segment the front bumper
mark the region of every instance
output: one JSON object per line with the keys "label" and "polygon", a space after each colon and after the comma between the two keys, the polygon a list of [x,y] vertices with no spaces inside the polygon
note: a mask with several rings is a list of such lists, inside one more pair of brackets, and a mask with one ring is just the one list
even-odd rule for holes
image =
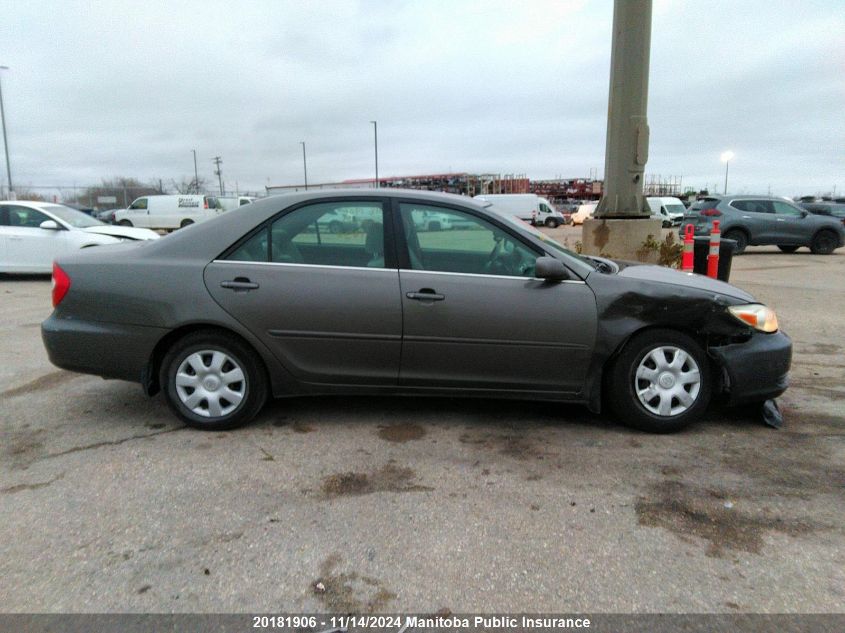
{"label": "front bumper", "polygon": [[770,334],[755,332],[747,342],[711,347],[708,352],[722,368],[727,376],[725,387],[729,395],[728,404],[740,404],[763,401],[781,395],[788,387],[788,372],[791,364],[792,348],[791,339],[782,331]]}

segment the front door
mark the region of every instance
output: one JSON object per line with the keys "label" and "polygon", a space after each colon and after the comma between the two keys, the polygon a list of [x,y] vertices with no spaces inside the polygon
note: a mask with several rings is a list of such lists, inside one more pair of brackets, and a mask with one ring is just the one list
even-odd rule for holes
{"label": "front door", "polygon": [[806,213],[790,204],[784,201],[771,201],[775,217],[778,244],[804,244],[808,243],[810,236],[805,218]]}
{"label": "front door", "polygon": [[49,271],[54,259],[64,254],[68,248],[68,231],[62,227],[58,230],[40,228],[41,223],[52,219],[41,211],[21,205],[5,205],[3,221],[8,224],[4,228],[6,247],[6,257],[11,265],[9,270],[18,270],[22,272],[38,272]]}
{"label": "front door", "polygon": [[[205,279],[209,291],[219,304],[266,344],[293,375],[305,383],[396,385],[401,347],[402,317],[398,274],[389,230],[385,233],[384,213],[381,202],[347,200],[310,204],[293,210],[264,225],[206,268]],[[341,225],[331,224],[339,217],[345,218]]]}
{"label": "front door", "polygon": [[[595,341],[597,320],[595,298],[588,286],[580,280],[552,283],[533,277],[535,259],[543,253],[502,226],[464,210],[407,202],[398,204],[405,247],[400,277],[404,316],[404,329],[400,385],[448,388],[453,387],[577,393],[583,386]],[[447,216],[452,231],[421,230],[418,217],[434,212]]]}

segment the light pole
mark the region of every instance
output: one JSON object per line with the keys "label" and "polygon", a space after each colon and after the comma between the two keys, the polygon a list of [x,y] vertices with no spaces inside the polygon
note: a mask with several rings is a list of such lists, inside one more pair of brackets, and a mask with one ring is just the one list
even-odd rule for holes
{"label": "light pole", "polygon": [[192,150],[194,163],[195,173],[195,193],[199,194],[198,170],[197,167],[197,159],[196,150],[194,149]]}
{"label": "light pole", "polygon": [[377,121],[370,121],[374,127],[374,140],[375,162],[375,188],[379,188],[378,167],[378,146],[377,125]]}
{"label": "light pole", "polygon": [[302,146],[303,163],[304,177],[304,185],[306,192],[308,188],[307,177],[307,172],[306,151],[305,142],[301,141],[300,143]]}
{"label": "light pole", "polygon": [[729,150],[721,153],[721,160],[725,163],[726,167],[725,175],[724,192],[725,196],[727,193],[728,176],[729,164],[730,160],[734,157],[734,153]]}
{"label": "light pole", "polygon": [[[7,134],[6,130],[4,106],[2,96],[2,85],[0,82],[0,121],[2,121],[2,127],[4,142],[5,156],[7,171],[7,175],[9,191],[9,197],[14,199],[14,195],[11,175],[9,155]],[[0,66],[0,71],[9,70],[8,66]]]}

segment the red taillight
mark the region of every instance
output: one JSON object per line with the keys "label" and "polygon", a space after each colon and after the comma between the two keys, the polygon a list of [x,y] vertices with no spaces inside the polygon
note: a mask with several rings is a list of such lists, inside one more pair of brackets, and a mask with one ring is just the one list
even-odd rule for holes
{"label": "red taillight", "polygon": [[208,201],[207,199],[204,199],[204,209],[208,209],[209,208]]}
{"label": "red taillight", "polygon": [[71,281],[68,275],[55,262],[53,263],[52,282],[52,304],[55,309],[66,295],[71,285]]}
{"label": "red taillight", "polygon": [[718,217],[722,215],[722,214],[718,209],[714,208],[706,209],[699,212],[700,216],[711,217]]}

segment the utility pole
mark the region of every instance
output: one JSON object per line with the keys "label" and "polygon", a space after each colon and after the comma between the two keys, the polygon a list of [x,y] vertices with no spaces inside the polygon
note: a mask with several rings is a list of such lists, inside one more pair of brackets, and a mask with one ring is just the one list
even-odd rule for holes
{"label": "utility pole", "polygon": [[370,121],[374,127],[374,139],[375,161],[375,188],[379,188],[378,167],[378,144],[377,125],[377,121]]}
{"label": "utility pole", "polygon": [[643,192],[643,182],[649,147],[649,131],[647,112],[652,6],[652,0],[614,0],[614,8],[606,150],[603,194],[592,219],[584,221],[582,242],[584,253],[588,255],[612,254],[615,258],[636,260],[649,236],[660,236],[660,220],[650,220],[651,212],[646,209]]}
{"label": "utility pole", "polygon": [[[2,82],[0,82],[0,121],[2,121],[2,129],[4,142],[5,156],[7,172],[8,186],[9,190],[8,194],[11,199],[16,199],[13,188],[11,175],[8,142],[5,119],[5,114],[2,93]],[[8,66],[0,66],[0,76],[3,70],[9,70]]]}
{"label": "utility pole", "polygon": [[215,170],[214,174],[218,176],[220,194],[222,197],[223,193],[222,172],[220,165],[222,164],[222,158],[219,156],[215,156],[212,160],[215,165]]}
{"label": "utility pole", "polygon": [[195,193],[199,194],[199,185],[198,176],[197,161],[196,150],[192,149],[194,163],[195,173],[195,178],[194,182],[195,186]]}
{"label": "utility pole", "polygon": [[300,143],[302,147],[303,162],[304,178],[304,187],[307,192],[308,187],[307,174],[306,149],[305,142],[301,141]]}

